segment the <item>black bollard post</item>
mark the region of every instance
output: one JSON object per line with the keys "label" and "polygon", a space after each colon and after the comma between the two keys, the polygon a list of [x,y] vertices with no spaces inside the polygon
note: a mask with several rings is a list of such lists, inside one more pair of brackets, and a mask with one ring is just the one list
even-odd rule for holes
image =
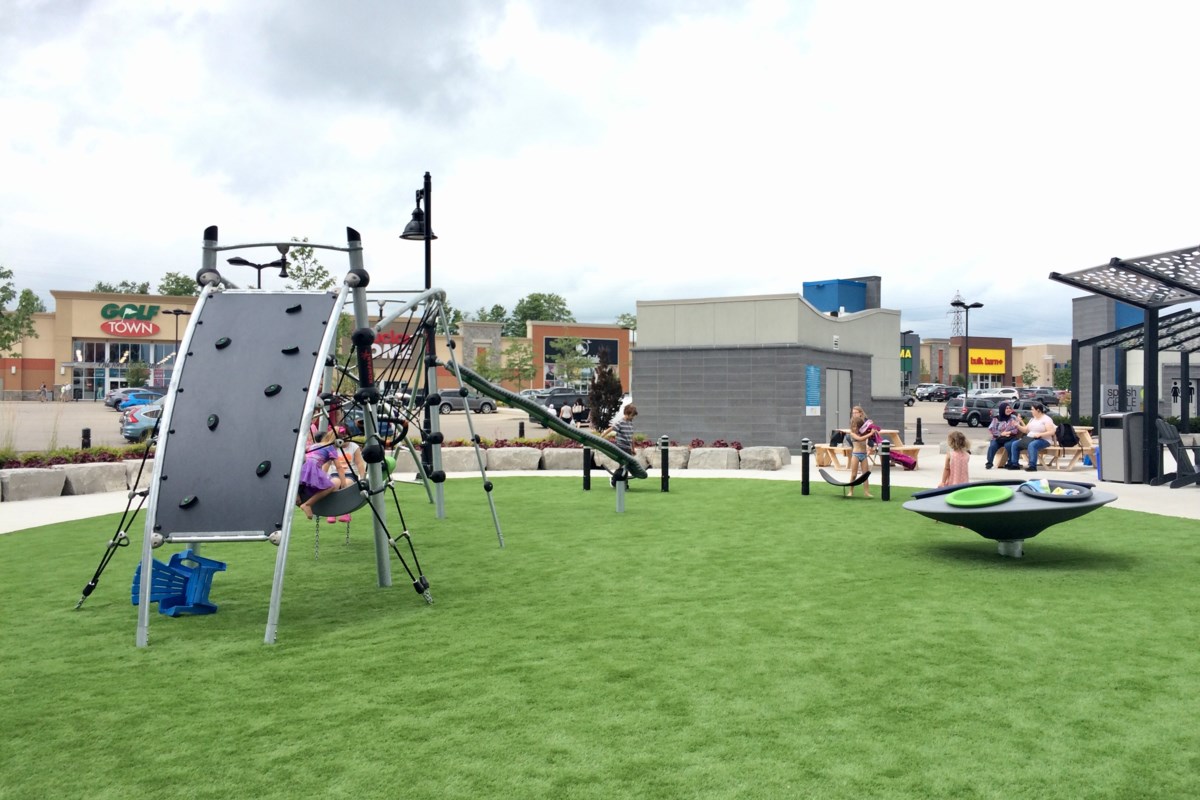
{"label": "black bollard post", "polygon": [[810,455],[813,450],[813,444],[809,438],[803,438],[800,445],[802,474],[801,479],[801,488],[803,497],[810,495]]}
{"label": "black bollard post", "polygon": [[91,445],[91,428],[83,428],[81,434],[81,449],[90,449]]}
{"label": "black bollard post", "polygon": [[881,483],[881,499],[886,502],[890,500],[890,469],[891,465],[890,448],[891,446],[889,441],[885,439],[880,446],[880,459],[882,476]]}
{"label": "black bollard post", "polygon": [[525,421],[518,421],[518,438],[525,439]]}
{"label": "black bollard post", "polygon": [[583,449],[583,491],[590,491],[591,485],[592,451],[588,446]]}
{"label": "black bollard post", "polygon": [[666,435],[662,435],[659,440],[660,452],[661,476],[661,492],[669,492],[669,484],[670,480],[669,473],[669,437]]}
{"label": "black bollard post", "polygon": [[919,446],[925,445],[922,439],[922,422],[921,418],[917,418],[916,423],[916,435],[913,444]]}

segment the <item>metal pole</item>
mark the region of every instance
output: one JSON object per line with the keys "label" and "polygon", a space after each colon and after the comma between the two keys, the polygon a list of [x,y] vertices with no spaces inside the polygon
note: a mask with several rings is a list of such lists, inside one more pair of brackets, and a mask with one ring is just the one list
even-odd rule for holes
{"label": "metal pole", "polygon": [[583,449],[583,491],[590,491],[591,485],[592,451],[588,446]]}
{"label": "metal pole", "polygon": [[807,438],[803,438],[800,443],[801,461],[801,491],[803,496],[808,496],[810,493],[810,454],[813,448],[811,440]]}
{"label": "metal pole", "polygon": [[917,417],[916,424],[916,432],[913,444],[919,446],[923,446],[924,444],[922,437],[922,419]]}
{"label": "metal pole", "polygon": [[[432,226],[431,175],[428,171],[424,174],[423,195],[425,220],[424,225],[424,247],[425,251],[424,266],[425,290],[432,289]],[[427,365],[427,398],[436,391],[437,381],[435,326],[428,330],[426,359]],[[428,451],[430,455],[426,467],[435,474],[440,470],[440,444],[425,439],[423,452]],[[436,518],[441,519],[445,518],[444,486],[442,481],[435,481],[435,498]],[[440,427],[437,423],[431,406],[427,403],[425,409],[425,428],[428,433],[434,433]]]}
{"label": "metal pole", "polygon": [[881,500],[885,502],[890,500],[890,468],[891,464],[890,449],[891,446],[889,441],[885,439],[880,446],[881,478]]}
{"label": "metal pole", "polygon": [[669,470],[669,437],[665,434],[660,437],[659,443],[660,447],[661,479],[661,492],[669,492],[669,485],[670,481]]}

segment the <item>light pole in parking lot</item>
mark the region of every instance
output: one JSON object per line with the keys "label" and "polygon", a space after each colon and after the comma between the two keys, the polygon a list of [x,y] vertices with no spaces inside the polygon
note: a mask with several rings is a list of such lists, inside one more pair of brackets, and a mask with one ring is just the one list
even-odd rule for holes
{"label": "light pole in parking lot", "polygon": [[964,374],[964,378],[966,386],[966,392],[969,394],[971,388],[970,371],[969,338],[969,313],[971,309],[983,308],[983,304],[979,302],[974,302],[969,304],[961,300],[954,300],[951,305],[964,311],[965,315],[964,338],[963,346],[964,360],[966,367]]}

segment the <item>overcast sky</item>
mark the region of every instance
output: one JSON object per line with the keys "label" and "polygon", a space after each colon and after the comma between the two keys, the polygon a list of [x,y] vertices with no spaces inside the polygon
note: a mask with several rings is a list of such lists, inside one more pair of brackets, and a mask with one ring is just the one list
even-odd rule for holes
{"label": "overcast sky", "polygon": [[[454,306],[468,312],[542,291],[563,295],[579,321],[610,322],[641,300],[802,292],[803,282],[879,274],[884,307],[903,310],[902,324],[927,338],[949,336],[954,294],[986,305],[971,315],[971,334],[1012,337],[1018,344],[1070,340],[1070,290],[1046,275],[1197,244],[1196,42],[1200,4],[1182,2],[913,2],[674,0],[401,0],[366,2],[187,0],[0,0],[0,263],[13,270],[17,288],[84,290],[99,280],[158,280],[167,270],[195,275],[204,227],[218,224],[222,244],[306,237],[343,245],[347,225],[361,231],[372,288],[411,289],[423,286],[423,248],[400,240],[425,170],[433,175],[433,277]],[[254,271],[227,267],[231,280],[249,284]],[[345,271],[340,253],[321,258],[336,275]],[[276,253],[243,252],[251,260],[270,261]]]}

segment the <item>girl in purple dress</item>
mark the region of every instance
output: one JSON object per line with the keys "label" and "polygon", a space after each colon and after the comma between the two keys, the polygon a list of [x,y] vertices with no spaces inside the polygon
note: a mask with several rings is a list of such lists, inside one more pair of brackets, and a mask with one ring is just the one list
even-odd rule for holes
{"label": "girl in purple dress", "polygon": [[337,448],[333,443],[335,434],[330,429],[318,444],[308,444],[305,461],[301,472],[299,492],[296,502],[307,518],[312,519],[314,515],[312,505],[332,492],[337,488],[324,467],[337,456]]}

